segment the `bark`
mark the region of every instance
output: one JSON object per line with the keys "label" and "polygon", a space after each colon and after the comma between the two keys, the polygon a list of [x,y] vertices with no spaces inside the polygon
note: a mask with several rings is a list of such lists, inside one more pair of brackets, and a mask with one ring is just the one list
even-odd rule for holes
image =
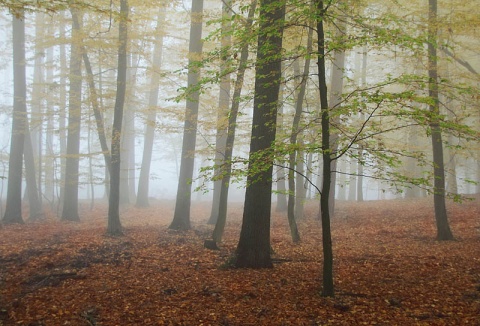
{"label": "bark", "polygon": [[[222,76],[220,83],[220,90],[217,115],[217,127],[216,136],[215,155],[214,164],[215,162],[214,175],[219,179],[214,181],[213,198],[210,218],[209,219],[208,224],[216,224],[218,217],[219,211],[220,195],[222,184],[221,176],[225,173],[222,169],[225,157],[227,134],[230,97],[230,85],[231,81],[230,74],[223,74],[227,67],[227,58],[224,54],[221,59],[220,72]],[[222,1],[222,10],[223,14],[221,48],[226,50],[231,43],[230,29],[231,25],[230,21],[231,13],[230,9],[232,4],[231,0]]]}
{"label": "bark", "polygon": [[[35,13],[35,53],[34,62],[31,107],[31,118],[29,131],[32,145],[33,154],[37,163],[38,175],[38,180],[34,180],[37,184],[36,188],[39,193],[37,196],[41,201],[43,196],[42,183],[43,159],[43,117],[42,106],[45,96],[43,88],[44,84],[45,49],[40,42],[45,38],[45,26],[44,22],[45,18],[45,13]],[[27,193],[29,192],[27,188]]]}
{"label": "bark", "polygon": [[[342,100],[343,85],[345,62],[345,50],[341,49],[336,49],[334,53],[333,63],[331,77],[331,84],[329,104],[332,112],[339,106]],[[334,217],[335,207],[335,200],[337,172],[336,174],[338,160],[333,160],[331,168],[331,188],[329,202],[330,216]],[[346,24],[345,20],[341,19],[335,24],[337,28],[335,32],[337,38],[341,38],[345,34]],[[339,135],[336,133],[331,133],[330,138],[330,150],[333,152],[337,152],[338,148],[338,141]],[[338,114],[333,118],[335,125],[340,125],[340,117]]]}
{"label": "bark", "polygon": [[70,62],[70,83],[69,98],[68,121],[66,157],[65,180],[65,190],[62,215],[61,220],[80,221],[78,210],[78,194],[79,172],[79,154],[80,138],[81,116],[82,83],[81,60],[81,36],[80,25],[75,24],[75,20],[73,17],[77,16],[75,9],[72,9],[72,38]]}
{"label": "bark", "polygon": [[285,3],[274,0],[266,0],[260,3],[260,20],[256,66],[254,104],[247,183],[244,206],[243,219],[239,242],[236,251],[235,267],[261,268],[272,267],[270,239],[270,225],[272,178],[274,156],[272,150],[274,144],[276,132],[276,123],[281,75],[281,58],[285,11]]}
{"label": "bark", "polygon": [[23,223],[22,214],[22,183],[23,155],[25,139],[26,121],[26,94],[25,39],[25,23],[23,18],[13,17],[13,53],[14,93],[14,97],[12,117],[12,125],[9,164],[7,194],[5,213],[3,219],[3,223]]}
{"label": "bark", "polygon": [[[199,102],[199,93],[196,89],[189,97],[186,104],[184,129],[179,179],[177,191],[175,208],[173,220],[169,227],[170,229],[183,230],[190,229],[190,215],[191,199],[192,183],[194,164],[198,118]],[[202,30],[203,0],[192,0],[191,22],[189,52],[188,88],[194,87],[198,84],[200,77],[200,72],[198,68],[194,67],[196,62],[200,59],[202,51],[203,42],[201,40]]]}
{"label": "bark", "polygon": [[[299,182],[304,178],[300,175],[295,176],[296,163],[301,161],[297,157],[299,154],[296,149],[297,140],[299,132],[300,122],[303,109],[303,104],[306,90],[306,86],[309,74],[310,64],[310,56],[305,59],[303,71],[300,77],[298,92],[296,95],[295,112],[293,119],[290,140],[290,144],[294,150],[290,150],[289,157],[288,183],[289,189],[287,213],[291,236],[294,243],[300,241],[300,237],[296,223],[295,218],[300,216],[295,216],[295,194],[300,195],[296,192],[295,183],[295,178],[297,178],[297,184],[299,183],[303,185],[303,182]],[[307,43],[307,53],[311,52],[312,45],[313,29],[309,29]],[[294,66],[295,75],[300,75],[299,66],[298,68],[298,61]],[[297,171],[301,173],[303,171]],[[303,165],[303,160],[301,162]]]}
{"label": "bark", "polygon": [[[53,209],[55,202],[55,161],[54,138],[55,129],[54,122],[54,113],[55,101],[52,97],[52,95],[46,94],[47,101],[46,104],[46,118],[47,122],[45,142],[45,156],[43,160],[44,162],[45,190],[43,196],[43,198],[47,200]],[[58,92],[59,88],[54,81],[54,47],[48,47],[46,50],[46,83],[48,90]],[[53,33],[53,26],[48,26],[47,31],[49,34]],[[41,197],[39,197],[40,203],[43,201]],[[41,175],[41,169],[37,172]]]}
{"label": "bark", "polygon": [[[61,87],[59,97],[60,109],[58,114],[59,128],[60,159],[60,181],[60,188],[58,196],[58,203],[57,214],[59,217],[64,200],[64,194],[65,186],[63,181],[66,180],[65,174],[66,158],[66,146],[67,148],[66,140],[67,138],[65,120],[66,122],[67,100],[67,93],[66,89],[67,79],[67,63],[66,46],[62,43],[59,50],[60,67],[61,67],[60,83]],[[65,24],[61,23],[59,34],[61,39],[65,39]]]}
{"label": "bark", "polygon": [[333,266],[333,252],[330,219],[330,208],[329,204],[331,181],[331,162],[330,117],[327,94],[325,63],[325,40],[323,19],[325,12],[323,1],[315,0],[317,17],[317,45],[318,57],[317,61],[318,69],[319,89],[321,108],[322,146],[322,160],[323,164],[322,179],[322,191],[320,201],[320,206],[322,230],[323,258],[323,283],[322,296],[330,297],[334,297]]}
{"label": "bark", "polygon": [[33,147],[28,127],[28,121],[26,121],[24,152],[25,171],[26,181],[26,186],[28,195],[29,207],[29,220],[36,220],[44,216],[42,208],[42,204],[39,198],[39,193],[37,188],[35,166],[35,162],[33,152]]}
{"label": "bark", "polygon": [[156,113],[158,102],[160,79],[159,71],[162,63],[163,39],[162,31],[165,23],[165,5],[161,5],[159,11],[155,36],[155,43],[153,57],[153,64],[150,84],[148,106],[148,111],[146,119],[145,130],[143,154],[141,168],[139,177],[136,204],[137,207],[148,207],[149,205],[148,197],[149,193],[149,179],[152,156],[156,122]]}
{"label": "bark", "polygon": [[[220,191],[218,216],[212,236],[215,247],[221,242],[223,235],[227,216],[228,196],[231,173],[232,166],[231,161],[233,152],[236,129],[236,123],[239,110],[241,92],[243,87],[244,78],[249,54],[249,45],[248,42],[242,46],[236,80],[234,86],[233,99],[228,120],[226,144],[225,145],[225,155],[223,165],[223,176],[221,182],[221,187]],[[257,2],[258,1],[254,0],[249,10],[248,21],[248,26],[251,26]]]}
{"label": "bark", "polygon": [[432,102],[429,106],[431,116],[430,127],[433,156],[434,174],[434,184],[433,188],[434,198],[434,207],[437,230],[437,240],[453,240],[453,235],[449,225],[445,200],[445,177],[443,153],[442,131],[439,122],[439,116],[440,112],[439,105],[437,59],[437,51],[436,47],[438,27],[437,26],[437,0],[429,0],[428,47],[428,66],[429,88],[429,96]]}
{"label": "bark", "polygon": [[113,236],[118,236],[123,234],[120,218],[119,210],[120,198],[120,177],[121,155],[121,140],[123,113],[126,93],[127,71],[127,52],[128,30],[128,19],[129,9],[127,0],[120,0],[120,7],[119,36],[118,58],[117,81],[117,87],[114,111],[114,116],[112,130],[111,157],[110,186],[110,190],[108,216],[107,234]]}

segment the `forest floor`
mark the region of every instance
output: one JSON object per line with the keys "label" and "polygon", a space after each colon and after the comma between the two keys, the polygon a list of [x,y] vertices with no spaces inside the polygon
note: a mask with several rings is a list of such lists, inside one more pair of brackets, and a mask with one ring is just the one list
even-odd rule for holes
{"label": "forest floor", "polygon": [[306,207],[306,218],[298,222],[302,241],[298,244],[291,243],[286,217],[275,212],[272,220],[271,239],[276,258],[274,268],[261,270],[233,269],[222,267],[235,250],[241,225],[242,205],[231,208],[224,241],[219,252],[203,249],[203,241],[211,235],[212,227],[205,224],[209,211],[208,204],[195,204],[192,210],[193,231],[177,232],[166,229],[172,217],[173,202],[157,202],[147,209],[129,208],[124,210],[121,217],[126,236],[116,238],[106,237],[106,207],[100,204],[92,210],[82,210],[80,223],[60,222],[51,215],[42,221],[16,225],[5,225],[0,227],[0,325],[239,325],[480,325],[480,197],[475,200],[461,204],[448,203],[448,212],[456,241],[440,242],[435,240],[435,226],[431,200],[397,200],[356,203],[338,203],[336,215],[332,222],[336,295],[334,299],[321,297],[322,252],[320,222],[315,219],[317,206],[314,202]]}

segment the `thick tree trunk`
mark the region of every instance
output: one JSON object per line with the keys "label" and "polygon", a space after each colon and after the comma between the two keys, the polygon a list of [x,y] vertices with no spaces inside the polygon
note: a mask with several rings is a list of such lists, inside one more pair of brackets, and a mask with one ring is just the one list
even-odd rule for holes
{"label": "thick tree trunk", "polygon": [[[199,91],[195,90],[189,97],[186,104],[184,129],[179,179],[177,191],[175,208],[173,220],[169,227],[170,229],[183,230],[190,229],[190,214],[192,183],[196,142],[196,137],[198,121],[199,99]],[[201,40],[202,30],[203,0],[192,0],[191,22],[189,52],[190,57],[189,61],[188,84],[188,88],[193,87],[198,84],[200,77],[200,72],[198,68],[194,67],[194,63],[200,60],[203,44]]]}
{"label": "thick tree trunk", "polygon": [[108,219],[107,234],[113,236],[118,236],[123,234],[120,218],[119,210],[120,198],[120,185],[121,147],[121,137],[122,129],[123,111],[126,93],[127,73],[127,53],[128,31],[128,19],[129,9],[127,0],[120,0],[120,6],[119,38],[118,59],[117,82],[117,89],[114,110],[114,118],[112,130],[111,157],[110,193],[109,200]]}
{"label": "thick tree trunk", "polygon": [[266,0],[261,2],[260,13],[260,20],[256,66],[254,106],[247,183],[242,225],[239,242],[236,251],[236,267],[261,268],[272,267],[270,239],[270,223],[273,162],[274,158],[272,147],[274,145],[276,130],[276,123],[281,75],[282,45],[285,11],[285,3],[274,0]]}
{"label": "thick tree trunk", "polygon": [[14,98],[12,118],[12,126],[10,150],[6,207],[3,219],[3,223],[23,223],[22,214],[22,183],[23,155],[25,139],[26,121],[26,87],[25,32],[25,23],[23,18],[13,17],[13,59],[14,63],[13,67],[14,79]]}
{"label": "thick tree trunk", "polygon": [[437,0],[429,0],[429,18],[428,35],[429,39],[428,46],[428,66],[429,88],[429,95],[432,101],[429,107],[431,114],[430,126],[433,156],[434,174],[434,184],[433,188],[434,198],[434,206],[438,240],[453,240],[453,235],[449,225],[446,208],[445,197],[445,177],[443,151],[442,132],[439,122],[440,109],[439,106],[437,60],[437,51],[436,47],[437,39],[438,24],[437,19]]}

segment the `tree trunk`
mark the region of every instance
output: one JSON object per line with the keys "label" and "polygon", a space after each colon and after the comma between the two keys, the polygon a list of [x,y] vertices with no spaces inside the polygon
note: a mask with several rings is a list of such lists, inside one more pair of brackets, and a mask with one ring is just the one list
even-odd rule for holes
{"label": "tree trunk", "polygon": [[[67,148],[66,140],[67,138],[65,121],[66,123],[67,99],[67,93],[66,88],[68,71],[67,62],[66,46],[62,43],[60,46],[59,55],[61,71],[60,78],[60,93],[59,97],[60,109],[58,113],[60,154],[60,187],[57,201],[58,205],[57,210],[57,216],[60,216],[60,212],[63,208],[65,186],[64,182],[66,179],[65,175],[66,157],[66,146]],[[62,20],[59,33],[61,39],[65,39],[65,25]]]}
{"label": "tree trunk", "polygon": [[325,63],[325,41],[323,19],[325,12],[323,0],[315,0],[316,4],[317,30],[318,72],[321,109],[322,143],[322,159],[323,163],[322,180],[322,191],[320,201],[320,206],[322,229],[323,257],[323,284],[322,295],[328,297],[334,297],[333,266],[333,252],[330,221],[330,209],[329,204],[331,180],[331,152],[330,129],[330,115],[328,103],[327,93]]}
{"label": "tree trunk", "polygon": [[453,240],[453,235],[449,225],[446,208],[445,199],[445,177],[443,153],[442,131],[439,122],[439,116],[440,114],[438,88],[437,55],[437,51],[436,47],[438,27],[437,26],[437,0],[429,0],[428,47],[428,66],[429,88],[429,96],[433,102],[429,106],[431,117],[430,126],[433,156],[434,174],[434,185],[433,189],[434,197],[434,206],[438,240]]}
{"label": "tree trunk", "polygon": [[43,217],[42,204],[39,199],[39,195],[36,182],[35,163],[33,152],[33,147],[28,127],[28,121],[26,120],[25,138],[24,151],[25,173],[26,179],[26,186],[28,194],[29,206],[29,220],[36,220]]}
{"label": "tree trunk", "polygon": [[[198,120],[199,98],[199,91],[195,90],[188,98],[186,104],[184,129],[179,179],[177,191],[175,208],[173,220],[169,227],[170,229],[183,230],[190,229],[190,215],[191,197],[196,141],[196,136]],[[201,56],[203,43],[201,40],[202,30],[203,0],[192,0],[191,22],[189,52],[188,88],[194,87],[198,84],[200,77],[200,73],[199,68],[194,67],[195,62],[199,61]]]}
{"label": "tree trunk", "polygon": [[163,42],[163,37],[162,32],[165,22],[165,9],[166,5],[160,5],[155,36],[155,41],[153,57],[153,64],[150,81],[148,109],[145,126],[144,147],[141,168],[139,177],[136,204],[137,207],[148,207],[149,203],[148,199],[149,195],[149,180],[155,131],[156,121],[156,114],[159,94],[160,74],[160,70],[162,62]]}
{"label": "tree trunk", "polygon": [[107,234],[113,236],[118,236],[123,234],[119,213],[120,195],[120,177],[121,155],[121,135],[122,129],[123,111],[126,93],[127,73],[127,53],[128,31],[128,19],[129,9],[127,0],[120,0],[119,38],[117,78],[117,89],[114,110],[114,117],[112,129],[111,158],[110,189],[108,217]]}
{"label": "tree trunk", "polygon": [[82,79],[81,65],[82,61],[81,52],[81,22],[78,18],[76,10],[72,8],[72,38],[70,64],[70,80],[68,120],[67,141],[67,153],[65,175],[65,192],[62,215],[62,220],[76,221],[80,220],[78,212],[78,195],[79,173],[79,155],[80,137],[81,121]]}
{"label": "tree trunk", "polygon": [[260,11],[260,21],[257,51],[254,104],[247,183],[242,224],[239,242],[236,251],[235,267],[261,268],[272,267],[270,239],[270,219],[273,163],[274,157],[272,148],[274,144],[276,132],[276,121],[281,79],[281,60],[285,10],[285,3],[279,3],[275,0],[266,0],[261,2]]}
{"label": "tree trunk", "polygon": [[[218,177],[222,175],[224,172],[222,168],[224,161],[229,111],[230,95],[230,88],[231,81],[230,74],[225,74],[227,58],[226,55],[221,57],[220,73],[222,76],[220,82],[220,91],[218,104],[215,153],[215,157],[214,161],[215,165],[214,170],[214,175]],[[231,43],[230,29],[231,27],[230,19],[231,15],[231,0],[222,1],[222,10],[223,14],[221,48],[227,50]],[[222,179],[214,180],[213,198],[210,218],[209,219],[208,224],[215,224],[218,218],[221,188],[222,184]]]}
{"label": "tree trunk", "polygon": [[10,152],[9,160],[8,183],[5,213],[3,219],[3,223],[23,223],[22,214],[22,183],[23,155],[25,139],[26,121],[26,81],[25,38],[25,23],[23,18],[18,18],[13,16],[13,53],[14,95]]}
{"label": "tree trunk", "polygon": [[[225,147],[225,156],[223,162],[223,175],[220,192],[219,203],[218,216],[212,236],[215,248],[221,242],[223,235],[227,216],[228,196],[231,173],[232,166],[231,161],[233,152],[236,128],[240,102],[240,97],[243,86],[245,71],[246,70],[249,53],[249,45],[247,41],[242,47],[240,57],[239,66],[237,71],[237,75],[235,83],[232,103],[230,113],[228,117],[227,135]],[[251,26],[257,2],[258,1],[254,0],[249,10],[247,26]]]}

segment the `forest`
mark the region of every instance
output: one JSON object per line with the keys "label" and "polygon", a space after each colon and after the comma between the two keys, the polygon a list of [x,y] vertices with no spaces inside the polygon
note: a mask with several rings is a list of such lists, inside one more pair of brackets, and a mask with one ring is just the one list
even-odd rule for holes
{"label": "forest", "polygon": [[442,0],[169,0],[149,1],[127,0],[0,0],[0,70],[4,84],[0,98],[0,163],[0,325],[478,325],[480,320],[480,10],[474,1]]}

